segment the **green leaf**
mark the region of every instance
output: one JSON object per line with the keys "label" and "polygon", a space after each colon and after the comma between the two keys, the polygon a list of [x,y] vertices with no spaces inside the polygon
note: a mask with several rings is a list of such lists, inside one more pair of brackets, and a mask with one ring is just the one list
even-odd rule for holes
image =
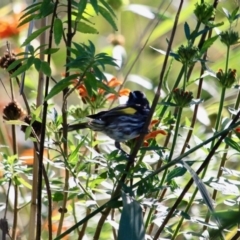
{"label": "green leaf", "polygon": [[28,126],[25,131],[25,140],[27,140],[29,138],[32,133],[32,127],[30,126]]}
{"label": "green leaf", "polygon": [[[153,48],[155,47],[150,46],[152,49],[164,55],[166,55],[166,51],[159,49]],[[179,55],[173,52],[170,52],[169,55],[178,61],[179,57]]]}
{"label": "green leaf", "polygon": [[50,77],[51,75],[51,69],[48,62],[44,61],[42,61],[41,68],[42,72],[46,75]]}
{"label": "green leaf", "polygon": [[120,220],[118,234],[118,240],[144,240],[145,238],[145,233],[143,220],[142,209],[137,201],[131,196],[123,192],[122,191],[123,208]]}
{"label": "green leaf", "polygon": [[35,58],[34,61],[34,65],[36,70],[39,72],[41,71],[41,66],[42,62],[39,58]]}
{"label": "green leaf", "polygon": [[15,125],[22,126],[20,125],[28,126],[30,125],[24,122],[25,121],[17,120],[10,120],[8,121],[3,122],[10,125]]}
{"label": "green leaf", "polygon": [[14,179],[18,182],[15,182],[16,185],[20,185],[21,184],[27,188],[31,190],[32,189],[32,185],[30,184],[24,179],[20,177]]}
{"label": "green leaf", "polygon": [[68,162],[72,164],[77,164],[78,159],[79,160],[78,158],[79,150],[83,144],[85,142],[83,141],[75,147],[74,151],[70,154],[68,158]]}
{"label": "green leaf", "polygon": [[97,81],[98,81],[92,73],[88,72],[86,74],[86,78],[84,78],[84,84],[86,88],[89,95],[90,96],[92,96],[94,92],[97,92]]}
{"label": "green leaf", "polygon": [[50,27],[51,26],[47,26],[43,27],[37,30],[28,36],[27,38],[21,46],[22,46],[22,47],[27,45],[28,44],[33,40],[36,38]]}
{"label": "green leaf", "polygon": [[55,192],[52,197],[52,200],[56,202],[64,200],[63,199],[63,193],[61,192]]}
{"label": "green leaf", "polygon": [[34,55],[34,47],[31,45],[29,45],[27,49],[30,54],[33,55]]}
{"label": "green leaf", "polygon": [[187,170],[183,167],[177,167],[175,168],[171,171],[169,172],[165,181],[165,182],[169,182],[173,179],[177,177],[183,176],[186,172]]}
{"label": "green leaf", "polygon": [[82,15],[85,9],[86,9],[87,1],[88,0],[81,0],[78,4],[78,13],[76,19],[76,21],[79,21],[82,17]]}
{"label": "green leaf", "polygon": [[[221,239],[222,231],[228,229],[230,229],[236,227],[236,225],[239,225],[240,221],[240,213],[238,209],[234,209],[230,208],[232,209],[226,209],[226,210],[213,213],[213,216],[217,217],[221,220],[222,226],[220,229],[209,229],[209,234],[208,239]],[[234,239],[234,236],[233,238],[230,239]]]}
{"label": "green leaf", "polygon": [[226,8],[222,8],[223,11],[227,18],[228,20],[231,16],[231,15],[227,9]]}
{"label": "green leaf", "polygon": [[39,14],[32,14],[22,20],[18,25],[18,27],[19,27],[33,20],[34,19],[39,19],[40,18]]}
{"label": "green leaf", "polygon": [[39,10],[41,17],[45,17],[51,14],[52,12],[53,14],[54,4],[53,5],[52,1],[47,0],[43,0],[41,4],[40,11]]}
{"label": "green leaf", "polygon": [[201,54],[204,54],[213,43],[217,40],[219,36],[217,35],[215,36],[210,38],[205,41],[200,51]]}
{"label": "green leaf", "polygon": [[55,19],[53,28],[54,40],[56,45],[59,45],[61,41],[63,34],[63,24],[61,20],[57,18],[58,19]]}
{"label": "green leaf", "polygon": [[11,77],[15,77],[29,69],[28,65],[27,64],[23,64],[23,65],[19,67],[16,71],[13,71],[15,72],[11,74]]}
{"label": "green leaf", "polygon": [[83,33],[92,34],[97,34],[100,32],[96,31],[98,30],[89,25],[83,22],[79,22],[78,21],[76,30]]}
{"label": "green leaf", "polygon": [[224,140],[226,144],[233,148],[234,149],[238,152],[240,152],[240,148],[239,144],[231,139],[232,138],[226,137]]}
{"label": "green leaf", "polygon": [[32,56],[28,58],[26,62],[26,63],[29,69],[31,67],[34,62],[34,59],[36,59]]}
{"label": "green leaf", "polygon": [[[33,4],[28,7],[25,9],[23,10],[26,11],[23,15],[21,16],[19,20],[23,19],[24,18],[29,15],[29,16],[33,14],[31,13],[33,13],[39,10],[41,6],[41,3],[35,3],[37,4]],[[27,11],[25,10],[29,10]]]}
{"label": "green leaf", "polygon": [[191,39],[190,28],[187,22],[185,22],[184,27],[185,37],[186,35],[187,40],[190,40]]}
{"label": "green leaf", "polygon": [[95,12],[96,12],[97,15],[98,13],[98,7],[97,0],[90,0],[90,4],[91,3],[93,7]]}
{"label": "green leaf", "polygon": [[78,75],[80,74],[72,74],[74,75],[70,75],[70,76],[63,79],[56,84],[51,90],[45,99],[45,101],[47,101],[60,92],[66,88],[73,83],[72,82],[71,80],[75,79],[80,76]]}
{"label": "green leaf", "polygon": [[113,28],[115,31],[119,31],[118,30],[117,26],[111,15],[104,7],[100,6],[99,7],[99,12],[105,19]]}
{"label": "green leaf", "polygon": [[[198,176],[194,170],[188,165],[188,163],[183,160],[181,162],[182,164],[188,171],[191,175],[199,191],[200,192],[203,199],[208,208],[211,213],[214,213],[214,208],[212,199],[209,194],[205,186],[202,181]],[[221,227],[221,223],[218,217],[215,216],[215,219],[217,224],[220,229]]]}
{"label": "green leaf", "polygon": [[59,52],[57,51],[61,48],[52,48],[50,49],[45,49],[43,52],[43,54],[53,54],[57,52]]}
{"label": "green leaf", "polygon": [[21,63],[24,59],[23,57],[22,59],[18,59],[13,62],[8,66],[7,71],[11,71],[12,70],[20,64],[21,64]]}
{"label": "green leaf", "polygon": [[[38,10],[41,6],[41,2],[37,2],[39,3],[35,3],[25,8],[23,11],[24,12],[27,10],[31,9],[37,6],[38,6]],[[22,17],[23,17],[23,16],[22,15]]]}
{"label": "green leaf", "polygon": [[115,17],[116,17],[115,13],[110,5],[104,0],[100,0],[100,1],[107,10]]}

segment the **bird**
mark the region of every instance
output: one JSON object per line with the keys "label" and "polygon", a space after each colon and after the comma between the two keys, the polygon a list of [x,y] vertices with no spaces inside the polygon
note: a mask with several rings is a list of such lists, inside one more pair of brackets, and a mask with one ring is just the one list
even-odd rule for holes
{"label": "bird", "polygon": [[128,100],[126,104],[120,105],[109,110],[104,111],[91,115],[86,116],[90,121],[69,125],[67,127],[67,131],[73,131],[81,129],[88,128],[94,131],[103,133],[115,141],[115,147],[125,153],[121,147],[119,142],[125,142],[129,140],[133,139],[139,136],[143,132],[143,128],[150,111],[150,107],[149,102],[144,93],[140,91],[137,90],[130,92]]}

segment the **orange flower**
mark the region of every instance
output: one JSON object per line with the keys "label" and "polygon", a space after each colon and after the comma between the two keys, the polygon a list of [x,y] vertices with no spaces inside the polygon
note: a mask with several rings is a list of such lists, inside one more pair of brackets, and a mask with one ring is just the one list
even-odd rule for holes
{"label": "orange flower", "polygon": [[236,127],[238,128],[235,128],[235,132],[238,133],[240,133],[240,127]]}
{"label": "orange flower", "polygon": [[145,142],[146,141],[150,139],[155,139],[158,134],[167,135],[167,134],[164,130],[158,129],[160,130],[156,130],[149,133],[144,137]]}
{"label": "orange flower", "polygon": [[154,125],[157,125],[160,121],[156,119],[153,119],[150,124],[149,128],[152,129]]}
{"label": "orange flower", "polygon": [[[78,93],[79,91],[79,96],[81,96],[83,100],[84,103],[87,103],[87,100],[93,101],[92,102],[96,100],[95,96],[90,99],[90,98],[88,94],[87,90],[84,84],[82,83],[77,87]],[[107,100],[111,100],[115,99],[120,96],[128,96],[130,92],[130,90],[128,89],[123,89],[121,90],[120,90],[118,95],[114,94],[110,94],[107,96],[106,97]],[[122,83],[121,81],[117,80],[118,79],[114,77],[109,81],[103,81],[103,83],[107,86],[111,88],[114,88],[121,85]],[[99,88],[98,91],[98,95],[103,95],[106,91],[103,89]],[[77,79],[72,81],[74,86],[75,86],[78,84],[78,80]]]}
{"label": "orange flower", "polygon": [[[157,135],[161,134],[163,135],[167,135],[167,134],[164,130],[160,129],[158,129],[153,131],[152,131],[146,135],[145,135],[143,144],[146,148],[149,144],[148,145],[148,140],[153,139],[154,139],[158,136]],[[150,130],[156,125],[159,123],[159,120],[155,119],[153,119],[150,124],[149,127]]]}
{"label": "orange flower", "polygon": [[[119,96],[129,96],[130,90],[128,89],[123,89],[119,91]],[[110,100],[108,101],[116,99],[118,96],[114,94],[109,94],[106,98],[108,99],[106,100]]]}
{"label": "orange flower", "polygon": [[[20,160],[22,160],[23,164],[29,165],[33,165],[34,157],[34,149],[32,148],[27,149],[23,150],[23,152],[21,152],[20,156]],[[48,158],[46,157],[48,157],[48,153],[47,150],[44,150],[44,157]]]}
{"label": "orange flower", "polygon": [[120,86],[122,83],[121,81],[117,80],[118,79],[114,77],[109,81],[107,83],[108,86],[113,88],[114,87]]}
{"label": "orange flower", "polygon": [[0,38],[6,38],[14,36],[19,34],[22,30],[22,29],[27,27],[27,25],[26,24],[20,27],[18,27],[19,21],[19,17],[20,19],[21,14],[14,14],[10,16],[12,17],[5,17],[0,19]]}
{"label": "orange flower", "polygon": [[[104,84],[111,88],[114,88],[121,85],[122,83],[122,82],[118,80],[114,77],[109,81],[103,81]],[[104,89],[100,89],[98,90],[99,94],[104,94],[105,92],[105,90]]]}

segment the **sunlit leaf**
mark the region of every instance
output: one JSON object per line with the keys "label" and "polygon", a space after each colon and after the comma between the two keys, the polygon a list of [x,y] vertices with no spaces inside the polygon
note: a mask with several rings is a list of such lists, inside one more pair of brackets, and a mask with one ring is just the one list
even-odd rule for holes
{"label": "sunlit leaf", "polygon": [[81,0],[80,2],[79,0],[78,7],[78,12],[76,20],[79,21],[82,17],[82,15],[85,9],[86,9],[87,3],[89,1],[85,0]]}
{"label": "sunlit leaf", "polygon": [[115,31],[119,31],[118,30],[117,26],[113,18],[109,12],[109,11],[104,8],[105,7],[99,6],[99,12],[106,20],[113,28]]}
{"label": "sunlit leaf", "polygon": [[98,5],[97,0],[90,0],[90,4],[91,3],[93,7],[95,12],[96,12],[97,15],[98,13]]}
{"label": "sunlit leaf", "polygon": [[83,33],[93,34],[97,34],[99,33],[98,30],[87,24],[83,22],[79,22],[78,21],[76,30]]}
{"label": "sunlit leaf", "polygon": [[35,31],[27,37],[27,38],[23,43],[21,46],[22,46],[22,47],[27,45],[28,44],[33,40],[35,39],[41,34],[49,28],[51,26],[47,26],[43,27]]}
{"label": "sunlit leaf", "polygon": [[74,75],[70,75],[70,76],[63,79],[58,82],[50,91],[48,95],[45,99],[46,101],[50,99],[57,94],[62,91],[70,85],[72,84],[72,81],[71,80],[75,79],[80,76],[78,75],[80,74],[72,74]]}

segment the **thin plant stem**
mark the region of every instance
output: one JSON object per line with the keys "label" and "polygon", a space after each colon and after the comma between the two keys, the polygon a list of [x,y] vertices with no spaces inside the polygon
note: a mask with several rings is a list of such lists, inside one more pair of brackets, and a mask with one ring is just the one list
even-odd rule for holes
{"label": "thin plant stem", "polygon": [[[71,51],[70,51],[72,39],[74,35],[74,32],[72,32],[72,2],[73,1],[69,0],[67,2],[67,23],[66,44],[66,66],[65,73],[67,78],[69,75],[69,69],[68,64],[70,60],[71,55]],[[68,194],[69,182],[68,184],[69,178],[69,171],[66,166],[65,169],[65,177],[63,190],[63,194],[62,209],[66,209]],[[62,114],[63,126],[68,126],[67,125],[67,98],[69,90],[68,88],[67,88],[63,90],[63,97]],[[65,140],[63,143],[63,148],[64,156],[68,156],[68,135],[67,128],[63,127],[63,139]],[[60,217],[57,232],[57,237],[61,234],[65,212],[66,211],[62,211],[60,215]]]}
{"label": "thin plant stem", "polygon": [[[37,227],[36,234],[36,239],[41,239],[41,224],[42,226],[41,219],[41,215],[42,195],[42,175],[43,169],[42,171],[43,160],[35,154],[33,155],[38,158],[38,165],[37,169],[38,169],[37,175],[38,173],[38,178],[35,178],[35,181],[37,181],[37,192],[38,192],[37,199],[37,220],[36,229]],[[43,98],[44,80],[44,75],[42,71],[39,72],[38,80],[38,84],[36,104],[37,107],[41,105],[42,103]],[[46,32],[44,31],[40,38],[40,45],[45,46],[44,45],[46,42]],[[47,24],[47,17],[41,19],[40,23],[40,27],[46,26]],[[40,57],[41,61],[44,61],[44,55],[42,51],[46,48],[44,47],[43,48],[41,52],[40,50]],[[36,189],[32,189],[32,191],[35,191]],[[42,126],[43,129],[46,126]],[[43,140],[44,141],[45,140],[41,138],[41,140]],[[44,143],[41,144],[44,145]],[[34,170],[33,173],[35,172]]]}
{"label": "thin plant stem", "polygon": [[[188,151],[186,152],[182,155],[174,159],[160,168],[155,170],[155,171],[147,176],[144,180],[145,181],[157,175],[161,172],[175,165],[180,162],[181,162],[181,160],[210,142],[214,139],[220,138],[215,146],[214,150],[211,151],[203,163],[199,168],[197,171],[197,174],[200,174],[203,169],[208,162],[209,161],[210,161],[216,150],[219,146],[222,141],[227,135],[231,130],[240,124],[240,121],[237,121],[240,115],[240,111],[239,111],[236,116],[233,120],[229,127],[225,129],[199,144]],[[80,226],[86,221],[87,221],[93,217],[97,214],[101,212],[103,214],[106,212],[102,210],[109,208],[110,205],[111,207],[111,203],[115,201],[120,197],[120,192],[119,194],[114,197],[113,197],[107,202],[98,208],[90,214],[73,226],[71,227],[63,233],[56,237],[54,240],[58,240],[62,238],[73,231],[76,228]],[[177,200],[173,205],[174,209],[170,209],[170,211],[167,216],[170,218],[174,211],[177,207],[188,190],[191,186],[193,182],[192,178],[183,190],[183,191]],[[144,181],[140,180],[132,186],[132,189],[134,189],[138,186]],[[161,225],[164,227],[167,223],[169,219]]]}
{"label": "thin plant stem", "polygon": [[[38,169],[38,193],[37,197],[38,201],[37,210],[37,226],[36,239],[39,240],[41,239],[41,215],[42,189],[42,179],[43,173],[47,179],[47,175],[42,171],[45,171],[43,164],[44,148],[45,137],[46,129],[47,117],[48,105],[47,101],[44,101],[43,104],[42,121],[41,134],[39,148]],[[56,0],[54,7],[51,24],[49,37],[48,48],[51,49],[52,47],[52,41],[53,25],[56,14],[58,4],[58,0]],[[50,77],[46,76],[44,97],[48,96]],[[49,219],[50,221],[48,226],[49,228],[49,237],[52,238],[51,234],[52,234],[51,214],[50,212],[51,208],[48,209],[48,214],[50,214]],[[47,54],[47,61],[50,67],[51,59],[51,54]],[[39,97],[39,100],[41,100],[41,97]]]}
{"label": "thin plant stem", "polygon": [[177,108],[178,110],[177,117],[176,121],[174,134],[173,139],[172,145],[171,148],[168,159],[168,162],[170,162],[173,156],[174,150],[176,145],[178,134],[181,121],[182,112],[183,108],[179,107],[181,108]]}
{"label": "thin plant stem", "polygon": [[[197,104],[194,109],[194,111],[191,123],[190,129],[186,138],[185,142],[181,151],[181,156],[184,153],[192,135],[193,130],[192,129],[194,128],[197,116],[198,106]],[[185,218],[181,217],[180,221],[179,221],[172,237],[172,239],[175,239],[179,231],[184,220],[184,219]],[[186,214],[187,213],[192,205],[192,203],[194,200],[197,193],[197,191],[195,191],[192,196],[185,210]],[[202,77],[199,82],[197,97],[198,98],[200,98],[201,94],[201,92],[203,80]]]}
{"label": "thin plant stem", "polygon": [[[138,39],[140,40],[135,44],[135,45],[133,52],[137,52],[137,55],[130,66],[126,73],[124,78],[123,83],[119,88],[118,91],[120,91],[127,79],[133,68],[139,59],[149,40],[152,34],[156,28],[160,21],[160,18],[155,17],[155,18],[150,21],[147,25]],[[153,24],[153,26],[147,38],[141,47],[141,41],[151,27],[152,26]],[[116,99],[113,99],[109,107],[111,109]],[[160,10],[163,3],[163,1],[158,7],[158,11]],[[128,65],[128,62],[126,62],[124,68]],[[130,55],[128,58],[129,59],[132,54],[131,52]],[[170,3],[169,4],[167,8],[169,7]]]}
{"label": "thin plant stem", "polygon": [[[173,28],[170,38],[166,54],[160,74],[159,78],[159,82],[157,90],[152,104],[148,118],[145,123],[143,132],[139,137],[139,139],[136,144],[130,156],[130,160],[127,164],[126,167],[125,172],[122,177],[118,184],[118,185],[112,196],[113,198],[120,194],[120,191],[123,183],[124,183],[130,168],[132,164],[133,163],[139,149],[142,144],[146,130],[147,130],[149,125],[155,109],[158,103],[160,96],[160,94],[165,73],[167,66],[169,55],[172,45],[173,41],[176,31],[178,23],[179,17],[182,7],[184,1],[182,0],[179,5],[179,7],[174,21]],[[93,239],[95,240],[99,239],[100,233],[103,225],[106,219],[110,212],[111,208],[106,208],[101,217],[97,226],[95,234]]]}
{"label": "thin plant stem", "polygon": [[[80,232],[79,233],[78,240],[82,240],[83,238],[87,227],[88,221],[85,221],[83,224],[83,225]],[[86,211],[86,216],[90,214],[91,213],[91,209],[89,208],[87,208]]]}
{"label": "thin plant stem", "polygon": [[[237,124],[236,122],[240,115],[240,110],[233,120],[228,129],[221,132],[220,137],[209,153],[208,155],[202,164],[196,172],[199,175],[208,165],[212,157],[215,153],[224,139],[228,134],[231,128],[232,129]],[[193,179],[190,179],[189,181],[178,198],[170,209],[167,215],[163,221],[161,225],[157,231],[155,235],[153,240],[157,240],[159,236],[170,219],[172,215],[177,208],[178,206],[181,202],[184,196],[187,192],[193,183]],[[218,135],[220,134],[218,133],[211,137],[211,141],[207,140],[205,140],[211,142],[212,140],[216,138],[217,134]],[[186,155],[189,151],[184,154],[183,155]],[[176,161],[178,158],[174,160]],[[180,157],[183,158],[182,156]]]}
{"label": "thin plant stem", "polygon": [[[219,179],[222,174],[223,170],[222,169],[225,165],[227,159],[228,151],[227,151],[229,147],[227,144],[225,146],[224,153],[222,157],[222,159],[218,170],[217,179]],[[240,103],[240,92],[238,92],[238,95],[237,100],[235,104],[234,108],[236,111],[239,107]],[[217,195],[218,190],[214,189],[212,198],[214,199],[212,200],[215,200]],[[230,132],[228,137],[231,138],[232,132],[231,134]],[[234,116],[235,115],[232,115],[232,120]]]}
{"label": "thin plant stem", "polygon": [[[75,199],[72,199],[72,211],[75,224],[77,223],[77,218],[76,214],[78,214],[76,212]],[[77,230],[78,236],[80,233],[80,231],[78,227]]]}
{"label": "thin plant stem", "polygon": [[[114,240],[117,240],[117,235],[116,230],[112,225],[112,231]],[[111,221],[114,221],[115,211],[115,209],[112,209],[111,214]]]}

